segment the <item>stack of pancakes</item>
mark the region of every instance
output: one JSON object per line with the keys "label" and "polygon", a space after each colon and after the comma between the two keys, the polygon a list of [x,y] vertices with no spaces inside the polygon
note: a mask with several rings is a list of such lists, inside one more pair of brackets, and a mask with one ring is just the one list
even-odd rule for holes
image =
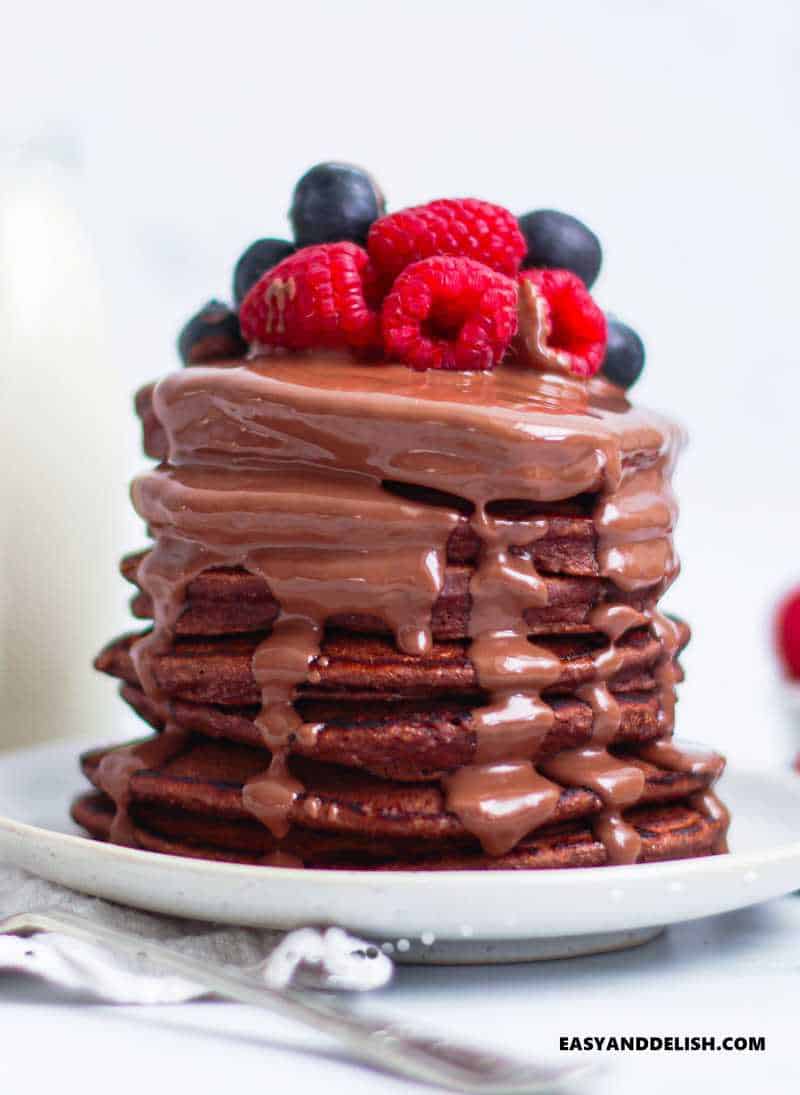
{"label": "stack of pancakes", "polygon": [[658,611],[658,601],[678,571],[670,539],[675,510],[667,483],[681,435],[668,422],[636,411],[608,382],[575,383],[504,365],[492,375],[424,374],[333,359],[264,358],[184,371],[144,390],[137,400],[147,451],[160,465],[134,483],[134,502],[154,539],[152,548],[123,559],[122,573],[135,587],[132,614],[154,626],[114,641],[97,657],[97,668],[121,680],[121,695],[156,733],[141,743],[86,753],[82,767],[96,789],[77,799],[72,814],[92,835],[153,850],[245,863],[388,869],[581,867],[706,855],[723,850],[727,815],[711,789],[723,766],[721,757],[672,742],[674,691],[688,628]]}

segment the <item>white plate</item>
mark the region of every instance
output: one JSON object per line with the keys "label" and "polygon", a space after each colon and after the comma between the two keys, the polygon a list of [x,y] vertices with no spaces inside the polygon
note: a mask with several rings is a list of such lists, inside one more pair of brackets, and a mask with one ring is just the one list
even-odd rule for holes
{"label": "white plate", "polygon": [[800,888],[800,777],[791,774],[731,772],[725,775],[720,793],[733,812],[730,856],[626,867],[514,872],[382,872],[303,870],[216,863],[100,844],[80,836],[66,815],[70,798],[81,788],[74,742],[0,755],[0,829],[0,857],[47,879],[89,894],[157,912],[242,925],[290,928],[301,924],[333,922],[389,945],[400,960],[455,961],[497,961],[555,957],[624,947],[651,939],[663,926],[745,907]]}

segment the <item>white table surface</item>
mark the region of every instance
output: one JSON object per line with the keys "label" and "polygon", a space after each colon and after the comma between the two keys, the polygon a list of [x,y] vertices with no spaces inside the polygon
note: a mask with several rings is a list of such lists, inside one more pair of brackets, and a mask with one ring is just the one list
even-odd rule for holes
{"label": "white table surface", "polygon": [[[505,967],[441,968],[399,968],[393,986],[362,998],[361,1006],[414,1023],[423,1030],[439,1029],[513,1050],[559,1058],[558,1039],[564,1034],[765,1035],[766,1052],[651,1052],[603,1054],[606,1072],[575,1089],[580,1092],[623,1093],[698,1092],[715,1083],[728,1095],[762,1089],[768,1078],[770,1092],[794,1092],[800,1079],[797,1020],[800,961],[800,897],[786,897],[759,907],[676,927],[642,948],[612,955]],[[219,1095],[219,1091],[337,1092],[401,1092],[409,1085],[342,1063],[328,1042],[247,1006],[210,1002],[164,1007],[111,1007],[57,991],[17,974],[0,976],[0,1091],[22,1095],[80,1090],[83,1095],[141,1095],[145,1092],[189,1091],[194,1095]]]}

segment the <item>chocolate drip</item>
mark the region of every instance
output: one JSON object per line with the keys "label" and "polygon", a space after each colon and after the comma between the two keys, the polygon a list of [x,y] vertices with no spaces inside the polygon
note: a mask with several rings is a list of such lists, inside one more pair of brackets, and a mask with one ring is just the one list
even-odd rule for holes
{"label": "chocolate drip", "polygon": [[593,628],[605,635],[614,642],[630,630],[647,625],[648,617],[643,613],[624,603],[604,603],[594,607],[590,612],[588,621]]}
{"label": "chocolate drip", "polygon": [[264,856],[260,861],[262,865],[269,866],[299,868],[303,868],[304,864],[302,859],[288,852],[278,849]]}
{"label": "chocolate drip", "polygon": [[303,722],[294,706],[297,686],[307,679],[310,664],[319,653],[321,625],[312,621],[286,617],[279,620],[270,636],[259,645],[252,658],[253,673],[261,691],[261,710],[255,721],[265,744],[272,754],[269,770],[244,785],[243,800],[246,807],[267,826],[277,839],[288,834],[291,806],[303,790],[302,784],[292,776],[288,769],[288,756],[291,745],[297,740],[312,744],[318,729],[316,725]]}
{"label": "chocolate drip", "polygon": [[713,854],[724,854],[728,852],[727,834],[730,821],[730,814],[727,808],[721,801],[713,790],[706,790],[690,796],[689,804],[710,819],[721,823],[721,832],[712,849]]}
{"label": "chocolate drip", "polygon": [[680,633],[677,623],[655,609],[649,609],[647,613],[654,633],[661,645],[661,655],[654,672],[658,688],[659,702],[659,726],[663,735],[668,736],[673,732],[676,697],[675,687],[679,677],[679,671],[675,657],[680,644]]}
{"label": "chocolate drip", "polygon": [[502,855],[555,808],[558,796],[552,801],[554,786],[537,774],[527,758],[535,755],[554,722],[553,709],[541,699],[541,690],[559,679],[562,663],[552,652],[528,642],[525,609],[547,604],[547,589],[529,557],[512,550],[534,542],[544,532],[541,522],[526,520],[517,522],[490,517],[481,503],[472,518],[472,527],[483,543],[479,564],[470,582],[471,609],[469,655],[481,686],[490,696],[490,704],[473,712],[472,725],[477,737],[476,764],[462,769],[445,781],[446,805],[480,841],[487,852]]}
{"label": "chocolate drip", "polygon": [[114,804],[115,812],[110,831],[110,840],[114,843],[132,846],[139,845],[129,811],[131,796],[131,780],[138,772],[152,768],[158,769],[184,750],[191,734],[168,721],[158,736],[137,745],[116,749],[105,755],[99,766],[96,783],[109,797]]}
{"label": "chocolate drip", "polygon": [[[314,678],[321,634],[332,616],[383,618],[403,652],[418,655],[431,649],[430,612],[442,589],[448,537],[464,518],[464,507],[446,504],[448,494],[473,506],[469,520],[483,547],[470,584],[470,657],[489,702],[471,717],[477,740],[476,762],[444,780],[447,805],[494,855],[507,850],[552,813],[559,789],[534,769],[530,759],[554,722],[553,711],[540,694],[558,679],[562,663],[553,653],[529,641],[524,612],[547,604],[547,588],[528,550],[545,531],[542,520],[493,516],[491,503],[514,498],[529,506],[596,494],[594,517],[600,573],[623,591],[663,591],[678,571],[670,537],[676,509],[667,483],[682,435],[673,425],[632,407],[604,382],[582,383],[506,365],[491,373],[416,373],[403,367],[358,365],[347,359],[313,355],[308,358],[265,356],[242,365],[187,369],[160,382],[152,393],[161,467],[135,481],[132,498],[158,542],[138,575],[153,604],[155,627],[133,652],[145,693],[158,699],[149,660],[170,645],[189,581],[207,566],[241,566],[263,578],[280,607],[280,617],[253,655],[253,673],[263,696],[258,725],[272,758],[268,771],[249,781],[243,794],[248,809],[280,839],[288,830],[291,806],[303,789],[288,768],[293,743],[313,741],[316,726],[304,723],[293,707],[299,685]],[[594,656],[595,679],[578,692],[594,711],[593,747],[562,754],[544,772],[568,786],[589,786],[607,803],[594,828],[614,863],[636,859],[638,839],[619,812],[635,802],[643,788],[642,771],[613,758],[603,748],[619,727],[619,708],[607,685],[621,663],[614,643],[622,634],[649,621],[664,650],[657,670],[666,733],[671,726],[677,631],[656,611],[644,615],[614,598],[592,610],[591,621],[610,643]],[[444,503],[430,507],[403,495],[402,484],[432,489]],[[123,818],[128,765],[109,773]],[[274,320],[280,324],[282,297],[276,296]]]}
{"label": "chocolate drip", "polygon": [[560,661],[553,653],[528,641],[525,635],[501,632],[490,632],[472,640],[469,651],[479,682],[491,695],[493,702],[473,713],[472,724],[477,736],[476,760],[480,763],[493,760],[523,758],[534,755],[555,721],[551,706],[541,700],[540,691],[557,680],[561,671]]}
{"label": "chocolate drip", "polygon": [[653,466],[625,469],[616,474],[602,495],[594,513],[594,522],[598,537],[598,558],[602,575],[611,579],[621,589],[629,592],[652,586],[660,582],[667,584],[676,576],[678,567],[671,536],[676,516],[676,508],[668,480],[672,470],[675,455],[668,447],[658,454]]}
{"label": "chocolate drip", "polygon": [[619,728],[621,720],[621,713],[619,704],[616,698],[611,694],[605,681],[599,681],[578,687],[575,694],[590,705],[593,715],[592,739],[600,743],[607,744],[613,740]]}
{"label": "chocolate drip", "polygon": [[645,789],[645,777],[642,769],[609,754],[604,748],[588,747],[562,752],[540,764],[544,773],[566,786],[584,787],[595,792],[603,801],[605,808],[593,821],[594,834],[604,844],[609,862],[613,864],[626,864],[635,862],[641,850],[641,839],[635,828],[623,819],[621,811],[636,804]]}
{"label": "chocolate drip", "polygon": [[641,837],[634,826],[625,821],[620,811],[612,807],[607,807],[592,821],[592,829],[595,836],[605,847],[608,863],[612,865],[628,865],[636,862],[640,856],[642,844]]}
{"label": "chocolate drip", "polygon": [[594,657],[595,680],[576,689],[576,695],[590,705],[593,715],[593,725],[592,740],[599,745],[607,745],[615,738],[621,722],[621,713],[618,701],[611,693],[607,683],[621,668],[623,657],[615,644],[626,632],[647,623],[647,616],[624,603],[604,603],[594,607],[589,615],[589,623],[599,632],[606,635],[609,640],[609,646]]}
{"label": "chocolate drip", "polygon": [[720,835],[713,849],[714,855],[728,852],[727,835],[730,819],[729,811],[713,791],[713,787],[723,772],[725,765],[724,758],[715,752],[685,743],[679,744],[668,738],[663,738],[639,747],[638,754],[641,758],[666,769],[701,777],[709,782],[707,788],[691,796],[689,804],[713,821],[721,823]]}
{"label": "chocolate drip", "polygon": [[292,276],[285,279],[276,278],[272,281],[265,292],[264,297],[267,306],[266,323],[266,329],[269,333],[274,330],[278,333],[285,333],[285,312],[286,304],[294,300],[296,293],[296,282]]}
{"label": "chocolate drip", "polygon": [[290,828],[289,815],[293,804],[304,791],[302,783],[293,777],[289,771],[287,759],[287,747],[283,746],[273,753],[269,767],[264,773],[248,781],[242,792],[243,805],[268,828],[277,839],[287,836]]}
{"label": "chocolate drip", "polygon": [[662,768],[704,778],[711,785],[715,784],[723,772],[725,765],[723,757],[716,753],[687,743],[677,743],[672,739],[663,738],[639,746],[637,752],[639,757]]}
{"label": "chocolate drip", "polygon": [[501,855],[511,850],[527,833],[548,821],[555,811],[560,795],[560,788],[540,775],[529,761],[522,760],[502,763],[466,766],[444,779],[447,808],[458,816],[467,830],[477,836],[485,850],[493,855]]}
{"label": "chocolate drip", "polygon": [[223,558],[200,543],[185,540],[167,533],[156,539],[156,543],[138,570],[138,580],[142,588],[150,595],[153,604],[154,624],[152,631],[134,644],[132,655],[137,674],[146,693],[154,699],[162,699],[152,673],[152,659],[168,649],[174,637],[175,624],[184,608],[186,589],[193,579],[205,569],[219,564]]}

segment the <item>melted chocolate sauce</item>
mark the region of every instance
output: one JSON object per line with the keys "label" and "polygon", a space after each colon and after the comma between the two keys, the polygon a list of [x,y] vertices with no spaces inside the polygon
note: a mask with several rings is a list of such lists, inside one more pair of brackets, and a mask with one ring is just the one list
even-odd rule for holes
{"label": "melted chocolate sauce", "polygon": [[[154,604],[154,630],[134,647],[135,666],[146,693],[158,699],[150,661],[170,645],[190,580],[208,566],[242,566],[264,579],[281,607],[281,617],[253,655],[253,672],[263,695],[258,725],[272,757],[269,769],[245,785],[243,803],[280,839],[289,831],[291,806],[303,789],[287,767],[294,741],[312,740],[317,727],[303,722],[293,706],[299,684],[312,678],[326,619],[340,614],[383,617],[402,651],[417,655],[431,648],[430,612],[442,588],[448,536],[464,516],[464,507],[430,506],[403,495],[402,484],[468,500],[470,522],[483,547],[471,581],[471,658],[489,703],[472,714],[477,740],[476,762],[443,780],[447,806],[493,855],[504,852],[553,813],[562,785],[591,787],[606,805],[594,825],[612,863],[635,861],[640,839],[620,813],[642,796],[643,771],[612,756],[605,749],[620,725],[619,707],[607,685],[621,664],[615,641],[632,628],[649,625],[663,647],[656,671],[663,732],[671,733],[678,638],[676,625],[652,608],[644,614],[613,600],[595,607],[590,621],[609,641],[594,657],[595,679],[577,693],[593,708],[594,734],[590,747],[560,754],[535,770],[530,759],[553,723],[553,711],[540,695],[560,674],[559,658],[528,640],[524,611],[547,604],[547,588],[525,549],[545,532],[542,520],[493,517],[491,503],[511,498],[534,506],[592,494],[600,573],[624,593],[653,589],[652,604],[678,572],[671,536],[676,510],[668,482],[682,438],[678,427],[632,406],[605,381],[581,382],[508,365],[489,373],[414,372],[401,366],[370,366],[331,356],[263,356],[244,363],[184,370],[162,379],[153,392],[153,412],[166,440],[165,463],[133,482],[133,502],[157,541],[137,577]],[[131,840],[126,819],[130,777],[143,757],[140,753],[109,763],[103,782],[117,805],[116,835]],[[707,794],[701,808],[711,814],[718,809]],[[275,321],[280,324],[281,299],[275,298]],[[676,765],[679,753],[663,753]]]}
{"label": "melted chocolate sauce", "polygon": [[545,823],[554,814],[562,789],[538,773],[530,761],[521,760],[494,764],[465,766],[443,780],[448,808],[459,816],[466,829],[478,837],[486,851],[494,855],[502,855],[509,851],[529,832]]}
{"label": "melted chocolate sauce", "polygon": [[604,804],[604,808],[592,822],[596,837],[604,844],[609,862],[613,864],[623,864],[635,862],[640,852],[641,840],[635,829],[622,818],[622,810],[637,803],[645,789],[645,776],[642,769],[609,754],[605,748],[590,746],[560,752],[540,765],[541,769],[564,786],[585,787],[595,792]]}
{"label": "melted chocolate sauce", "polygon": [[115,807],[109,838],[115,844],[136,845],[135,827],[129,813],[132,779],[137,773],[150,768],[158,769],[184,750],[191,734],[168,721],[159,735],[137,745],[123,747],[112,751],[105,755],[100,763],[97,775],[98,785],[111,799]]}

